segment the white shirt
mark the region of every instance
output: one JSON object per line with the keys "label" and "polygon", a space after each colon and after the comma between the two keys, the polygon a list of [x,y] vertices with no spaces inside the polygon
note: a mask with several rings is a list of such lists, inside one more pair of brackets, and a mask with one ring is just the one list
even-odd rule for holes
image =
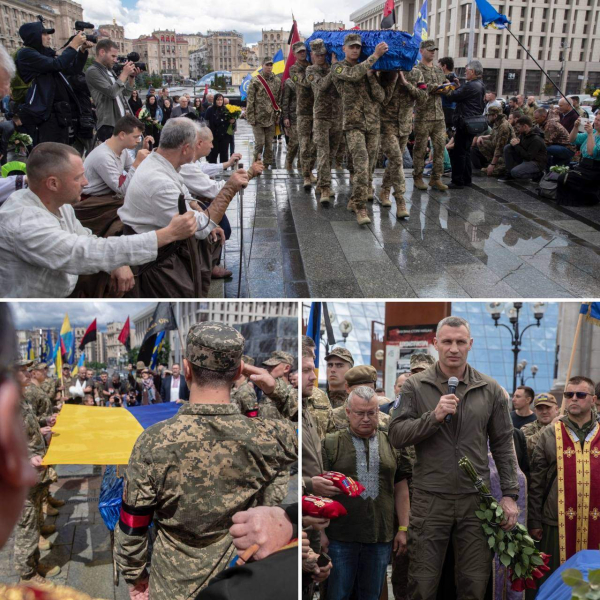
{"label": "white shirt", "polygon": [[218,182],[210,178],[203,168],[203,163],[199,162],[193,162],[182,166],[180,172],[185,184],[192,194],[202,198],[210,199],[214,199],[226,182]]}
{"label": "white shirt", "polygon": [[130,154],[126,148],[119,157],[105,142],[92,150],[86,157],[84,162],[85,176],[89,183],[83,190],[84,195],[99,196],[115,193],[124,196],[135,171]]}
{"label": "white shirt", "polygon": [[[121,116],[121,117],[125,116],[126,112],[121,95],[120,91],[116,96],[115,99],[117,103]],[[114,75],[109,68],[107,71],[113,85],[117,82]]]}
{"label": "white shirt", "polygon": [[224,169],[223,167],[223,163],[208,163],[205,159],[200,161],[199,162],[200,166],[203,172],[212,178],[222,173]]}
{"label": "white shirt", "polygon": [[181,375],[176,378],[172,375],[171,382],[170,402],[175,402],[180,399],[179,398],[180,379]]}
{"label": "white shirt", "polygon": [[[193,198],[185,184],[182,176],[175,169],[172,164],[157,152],[153,152],[142,162],[128,186],[123,206],[118,210],[118,215],[123,223],[129,226],[139,233],[153,231],[168,226],[171,220],[178,212],[178,200],[180,193],[184,194],[188,210],[193,210],[189,205]],[[198,230],[194,236],[198,239],[205,239],[217,225],[202,212],[194,210],[198,226]]]}
{"label": "white shirt", "polygon": [[93,274],[103,271],[108,272],[125,265],[145,264],[156,259],[158,251],[156,233],[137,236],[120,236],[103,239],[95,236],[77,220],[72,205],[62,205],[58,216],[49,211],[30,189],[15,191],[0,208],[0,295],[7,297],[35,298],[40,297],[66,297],[74,290],[79,274]]}

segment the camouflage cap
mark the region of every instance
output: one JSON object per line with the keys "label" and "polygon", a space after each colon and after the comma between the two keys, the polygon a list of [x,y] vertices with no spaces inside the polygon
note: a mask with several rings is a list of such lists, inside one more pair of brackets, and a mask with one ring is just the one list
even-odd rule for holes
{"label": "camouflage cap", "polygon": [[327,54],[327,50],[325,44],[323,40],[319,38],[315,39],[310,42],[311,53],[318,55],[322,55]]}
{"label": "camouflage cap", "polygon": [[241,333],[232,327],[219,322],[205,322],[193,325],[188,332],[186,343],[186,357],[189,362],[199,367],[215,371],[225,371],[239,367],[243,353],[245,340]]}
{"label": "camouflage cap", "polygon": [[432,355],[424,353],[413,353],[410,357],[410,369],[412,373],[414,369],[422,369],[424,370],[435,364],[436,360]]}
{"label": "camouflage cap", "polygon": [[344,39],[344,46],[357,45],[358,45],[362,46],[362,40],[360,35],[355,33],[349,33]]}
{"label": "camouflage cap", "polygon": [[294,359],[292,355],[283,351],[277,350],[272,352],[270,358],[261,363],[266,366],[275,366],[281,363],[285,363],[291,366],[295,365],[294,364]]}
{"label": "camouflage cap", "polygon": [[354,360],[352,354],[346,348],[340,347],[334,347],[331,351],[325,358],[326,361],[333,357],[341,358],[343,360],[347,362],[352,366],[354,366]]}
{"label": "camouflage cap", "polygon": [[29,359],[22,359],[20,360],[16,360],[14,363],[14,368],[20,369],[21,368],[26,368],[30,367],[33,363],[33,361]]}
{"label": "camouflage cap", "polygon": [[146,366],[144,362],[142,361],[138,361],[136,364],[136,370],[142,370],[146,368]]}
{"label": "camouflage cap", "polygon": [[487,113],[489,115],[497,115],[501,113],[502,113],[502,111],[501,107],[495,105],[488,108]]}
{"label": "camouflage cap", "polygon": [[243,355],[242,357],[242,361],[247,365],[254,366],[255,364],[255,359],[247,355]]}
{"label": "camouflage cap", "polygon": [[265,57],[262,62],[263,65],[269,64],[273,64],[273,59],[269,57]]}
{"label": "camouflage cap", "polygon": [[438,50],[438,47],[434,40],[430,39],[428,40],[422,41],[420,45],[420,50],[426,49],[427,50]]}
{"label": "camouflage cap", "polygon": [[557,400],[554,395],[547,393],[542,393],[535,396],[533,404],[534,408],[541,405],[553,406],[558,406]]}
{"label": "camouflage cap", "polygon": [[297,41],[299,42],[295,42],[292,47],[293,52],[295,53],[301,50],[306,50],[306,46],[305,42]]}
{"label": "camouflage cap", "polygon": [[31,371],[36,370],[40,370],[44,369],[48,367],[47,363],[38,361],[33,361],[28,370]]}
{"label": "camouflage cap", "polygon": [[377,380],[377,371],[372,365],[361,365],[349,369],[345,374],[345,379],[349,387],[360,385],[366,385],[375,384]]}

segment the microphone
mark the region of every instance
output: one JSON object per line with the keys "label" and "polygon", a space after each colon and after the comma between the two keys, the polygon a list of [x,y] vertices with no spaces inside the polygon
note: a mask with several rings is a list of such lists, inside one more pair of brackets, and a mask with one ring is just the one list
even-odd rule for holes
{"label": "microphone", "polygon": [[[458,378],[454,377],[450,377],[448,381],[448,394],[455,394],[458,383],[459,383]],[[447,414],[444,420],[447,424],[451,423],[452,419],[452,414]]]}

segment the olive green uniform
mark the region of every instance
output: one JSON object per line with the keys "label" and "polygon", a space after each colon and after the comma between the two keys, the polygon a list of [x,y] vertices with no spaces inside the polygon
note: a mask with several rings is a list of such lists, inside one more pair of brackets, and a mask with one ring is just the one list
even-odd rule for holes
{"label": "olive green uniform", "polygon": [[292,169],[294,160],[298,154],[299,146],[297,127],[297,99],[295,83],[289,78],[285,81],[283,93],[282,108],[282,118],[290,121],[290,125],[287,129],[288,141],[286,151],[286,156],[285,169]]}
{"label": "olive green uniform", "polygon": [[296,87],[297,126],[300,154],[300,164],[304,178],[310,178],[312,169],[314,166],[316,158],[316,150],[313,138],[313,114],[314,96],[310,81],[307,78],[307,71],[308,63],[304,65],[297,61],[290,69],[290,76]]}
{"label": "olive green uniform", "polygon": [[316,425],[319,437],[323,439],[328,431],[332,430],[333,424],[333,410],[329,399],[324,391],[315,386],[310,397],[307,398],[307,409],[311,412]]}

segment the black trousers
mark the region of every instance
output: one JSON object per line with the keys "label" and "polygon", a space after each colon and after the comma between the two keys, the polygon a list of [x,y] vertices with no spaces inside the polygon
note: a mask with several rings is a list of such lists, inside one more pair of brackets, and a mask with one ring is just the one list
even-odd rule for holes
{"label": "black trousers", "polygon": [[481,152],[478,147],[471,147],[470,150],[472,166],[477,170],[488,167],[487,166],[491,163]]}
{"label": "black trousers", "polygon": [[451,156],[452,176],[452,182],[457,185],[470,185],[472,181],[472,170],[470,149],[473,141],[474,135],[468,133],[465,127],[457,127],[454,138],[454,150]]}
{"label": "black trousers", "polygon": [[38,126],[37,130],[34,137],[34,146],[44,142],[55,142],[69,145],[69,127],[60,125],[56,115],[53,111],[48,120]]}
{"label": "black trousers", "polygon": [[221,138],[214,139],[213,144],[213,148],[207,158],[207,162],[212,163],[217,163],[217,157],[220,163],[224,163],[228,161],[229,157],[229,136],[225,136]]}

